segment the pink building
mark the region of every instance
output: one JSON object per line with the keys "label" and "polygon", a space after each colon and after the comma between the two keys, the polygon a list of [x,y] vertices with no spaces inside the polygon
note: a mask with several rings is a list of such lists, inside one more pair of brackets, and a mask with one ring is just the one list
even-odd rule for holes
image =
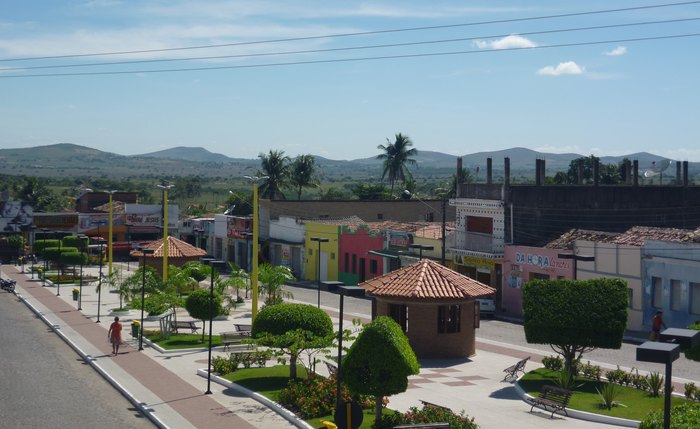
{"label": "pink building", "polygon": [[355,285],[366,280],[379,276],[383,273],[383,257],[369,253],[371,251],[379,251],[383,249],[384,239],[383,233],[376,228],[372,230],[369,226],[363,224],[358,226],[349,225],[340,227],[340,232],[339,253],[340,259],[338,265],[338,279],[347,285]]}
{"label": "pink building", "polygon": [[571,253],[560,249],[522,246],[506,246],[504,250],[503,271],[502,308],[508,314],[514,316],[522,316],[522,286],[528,281],[534,279],[541,279],[574,278],[572,260],[557,257],[559,253]]}

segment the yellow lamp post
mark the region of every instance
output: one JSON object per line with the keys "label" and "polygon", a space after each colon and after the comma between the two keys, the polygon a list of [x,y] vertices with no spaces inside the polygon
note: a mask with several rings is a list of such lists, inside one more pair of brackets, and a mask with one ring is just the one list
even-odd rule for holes
{"label": "yellow lamp post", "polygon": [[163,201],[163,260],[162,278],[164,282],[167,281],[168,271],[168,226],[168,190],[174,186],[174,185],[159,184],[158,187],[162,189]]}
{"label": "yellow lamp post", "polygon": [[259,221],[258,216],[258,186],[261,180],[265,180],[269,178],[268,176],[264,176],[260,177],[256,176],[243,176],[253,184],[253,222],[252,265],[251,280],[252,302],[252,319],[255,320],[258,309],[258,225]]}

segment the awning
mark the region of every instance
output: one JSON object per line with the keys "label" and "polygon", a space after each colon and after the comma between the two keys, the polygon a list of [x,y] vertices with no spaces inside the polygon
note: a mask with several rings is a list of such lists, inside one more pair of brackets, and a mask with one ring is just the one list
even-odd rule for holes
{"label": "awning", "polygon": [[386,250],[382,249],[384,250],[377,250],[369,251],[368,254],[370,254],[394,259],[398,259],[401,257],[400,256],[399,252],[390,250]]}

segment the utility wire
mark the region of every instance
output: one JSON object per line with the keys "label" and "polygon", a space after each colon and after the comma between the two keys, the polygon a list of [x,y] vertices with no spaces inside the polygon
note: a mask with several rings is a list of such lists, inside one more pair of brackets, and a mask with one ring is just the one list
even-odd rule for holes
{"label": "utility wire", "polygon": [[220,70],[243,69],[276,67],[299,65],[322,64],[367,61],[444,56],[483,53],[503,52],[527,50],[598,45],[602,44],[623,43],[696,37],[700,36],[700,32],[681,34],[621,39],[614,39],[598,41],[578,42],[528,47],[517,47],[500,49],[455,51],[407,54],[378,56],[322,60],[297,61],[263,64],[201,67],[170,69],[135,70],[127,71],[81,72],[63,73],[54,73],[23,75],[0,75],[0,79],[47,77],[85,76],[160,73]]}
{"label": "utility wire", "polygon": [[509,23],[562,18],[591,15],[643,10],[698,4],[700,0],[691,1],[620,8],[539,16],[474,22],[434,26],[416,27],[359,32],[289,38],[221,44],[217,44],[142,50],[119,51],[95,53],[73,54],[50,56],[0,59],[0,62],[41,60],[54,59],[133,54],[163,52],[215,48],[298,41],[315,40],[330,38],[350,37],[403,32],[422,31],[429,30]]}
{"label": "utility wire", "polygon": [[459,42],[501,38],[512,35],[525,36],[606,29],[647,25],[666,24],[700,20],[700,17],[678,19],[617,24],[546,30],[518,33],[514,33],[446,39],[399,43],[321,49],[242,54],[212,56],[139,60],[119,61],[96,63],[49,65],[21,67],[3,68],[2,72],[25,70],[68,68],[136,64],[183,61],[244,58],[320,53],[400,47]]}

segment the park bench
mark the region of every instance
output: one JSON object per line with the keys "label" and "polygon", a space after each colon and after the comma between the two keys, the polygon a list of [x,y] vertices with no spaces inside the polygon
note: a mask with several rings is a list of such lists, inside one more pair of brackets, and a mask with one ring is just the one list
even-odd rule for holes
{"label": "park bench", "polygon": [[446,407],[433,403],[424,400],[420,400],[424,407],[431,407],[441,409],[449,412],[453,412],[452,411],[450,408]]}
{"label": "park bench", "polygon": [[509,378],[517,378],[518,372],[525,372],[525,366],[527,362],[530,358],[530,356],[523,359],[503,370],[506,374],[502,381],[506,381]]}
{"label": "park bench", "polygon": [[252,325],[248,324],[233,324],[236,329],[236,330],[239,335],[250,336],[251,334],[252,329]]}
{"label": "park bench", "polygon": [[334,364],[329,362],[325,362],[327,368],[330,376],[334,377],[337,373],[337,366]]}
{"label": "park bench", "polygon": [[569,390],[549,385],[544,385],[542,389],[539,397],[535,397],[528,400],[532,405],[530,412],[531,412],[535,406],[541,406],[547,411],[552,411],[550,418],[553,418],[554,413],[561,410],[568,416],[566,408],[573,392]]}
{"label": "park bench", "polygon": [[196,333],[199,329],[197,325],[196,326],[196,321],[192,320],[188,321],[183,321],[179,320],[177,321],[171,321],[170,324],[171,328],[174,332],[178,333],[178,329],[190,329],[192,333]]}
{"label": "park bench", "polygon": [[230,350],[230,346],[244,344],[243,339],[240,333],[233,331],[227,332],[220,332],[220,338],[224,347],[224,351]]}

